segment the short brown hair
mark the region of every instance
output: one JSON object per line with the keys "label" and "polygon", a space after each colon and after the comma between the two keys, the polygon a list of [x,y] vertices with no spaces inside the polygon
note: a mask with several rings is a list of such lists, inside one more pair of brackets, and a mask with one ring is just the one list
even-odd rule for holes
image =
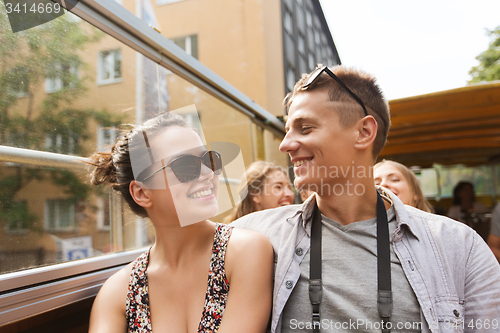
{"label": "short brown hair", "polygon": [[[382,150],[386,142],[390,124],[390,118],[389,105],[376,81],[375,77],[363,71],[343,66],[335,66],[330,69],[338,78],[362,100],[365,105],[368,114],[374,117],[378,126],[377,134],[373,146],[373,157],[376,158]],[[309,87],[303,89],[303,86],[310,74],[303,74],[302,78],[295,84],[293,92],[288,93],[284,101],[287,111],[293,102],[294,97],[300,93],[305,93],[309,91],[322,89],[327,91],[330,101],[338,101],[343,103],[342,111],[338,113],[340,121],[340,125],[345,128],[350,126],[364,114],[362,109],[349,93],[326,73],[322,73]]]}

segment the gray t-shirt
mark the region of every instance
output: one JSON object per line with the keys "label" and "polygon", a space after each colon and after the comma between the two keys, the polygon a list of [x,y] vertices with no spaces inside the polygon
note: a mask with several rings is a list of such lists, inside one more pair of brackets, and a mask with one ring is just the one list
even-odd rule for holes
{"label": "gray t-shirt", "polygon": [[[378,313],[377,302],[377,263],[376,218],[357,222],[344,226],[324,216],[322,216],[322,270],[323,294],[320,307],[321,323],[321,332],[381,332],[380,324],[381,319]],[[392,332],[421,332],[420,306],[412,289],[405,275],[400,263],[391,246],[391,264],[393,303],[393,310],[391,318]],[[301,332],[312,332],[312,308],[309,298],[309,272],[310,254],[308,251],[300,265],[301,275],[284,308],[282,319],[282,333]],[[389,230],[391,236],[396,228],[396,221],[393,206],[388,210]]]}

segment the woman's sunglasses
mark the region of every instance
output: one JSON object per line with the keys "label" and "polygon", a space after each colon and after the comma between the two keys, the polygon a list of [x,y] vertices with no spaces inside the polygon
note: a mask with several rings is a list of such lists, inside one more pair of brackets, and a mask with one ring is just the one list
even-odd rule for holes
{"label": "woman's sunglasses", "polygon": [[169,166],[178,180],[183,183],[187,183],[196,180],[200,175],[202,162],[207,167],[213,171],[215,175],[219,175],[221,173],[222,163],[221,155],[215,151],[207,151],[200,157],[193,155],[184,155],[174,159],[167,165],[162,167],[143,179],[144,182],[157,173]]}

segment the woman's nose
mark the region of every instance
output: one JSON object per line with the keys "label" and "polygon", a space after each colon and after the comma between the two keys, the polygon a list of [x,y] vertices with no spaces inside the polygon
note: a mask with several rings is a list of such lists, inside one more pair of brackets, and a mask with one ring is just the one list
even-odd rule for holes
{"label": "woman's nose", "polygon": [[215,175],[213,170],[202,163],[201,165],[200,176],[199,174],[198,180],[202,181],[208,179],[206,180],[211,180],[214,176]]}

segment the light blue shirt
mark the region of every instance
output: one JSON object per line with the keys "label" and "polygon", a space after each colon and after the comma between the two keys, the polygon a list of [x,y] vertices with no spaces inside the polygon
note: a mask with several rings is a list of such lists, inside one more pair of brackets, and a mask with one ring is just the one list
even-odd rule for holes
{"label": "light blue shirt", "polygon": [[[392,236],[394,251],[399,259],[408,281],[416,295],[420,306],[422,323],[422,332],[494,332],[500,330],[500,266],[488,246],[476,232],[467,226],[443,216],[434,215],[403,204],[393,193],[378,186],[378,192],[392,203],[396,216],[397,226]],[[300,276],[300,264],[304,253],[308,252],[310,245],[310,220],[316,199],[314,195],[301,205],[294,205],[261,211],[247,215],[232,223],[233,226],[256,230],[265,235],[273,245],[275,256],[275,274],[271,332],[281,333],[281,320],[284,307],[292,291]]]}

